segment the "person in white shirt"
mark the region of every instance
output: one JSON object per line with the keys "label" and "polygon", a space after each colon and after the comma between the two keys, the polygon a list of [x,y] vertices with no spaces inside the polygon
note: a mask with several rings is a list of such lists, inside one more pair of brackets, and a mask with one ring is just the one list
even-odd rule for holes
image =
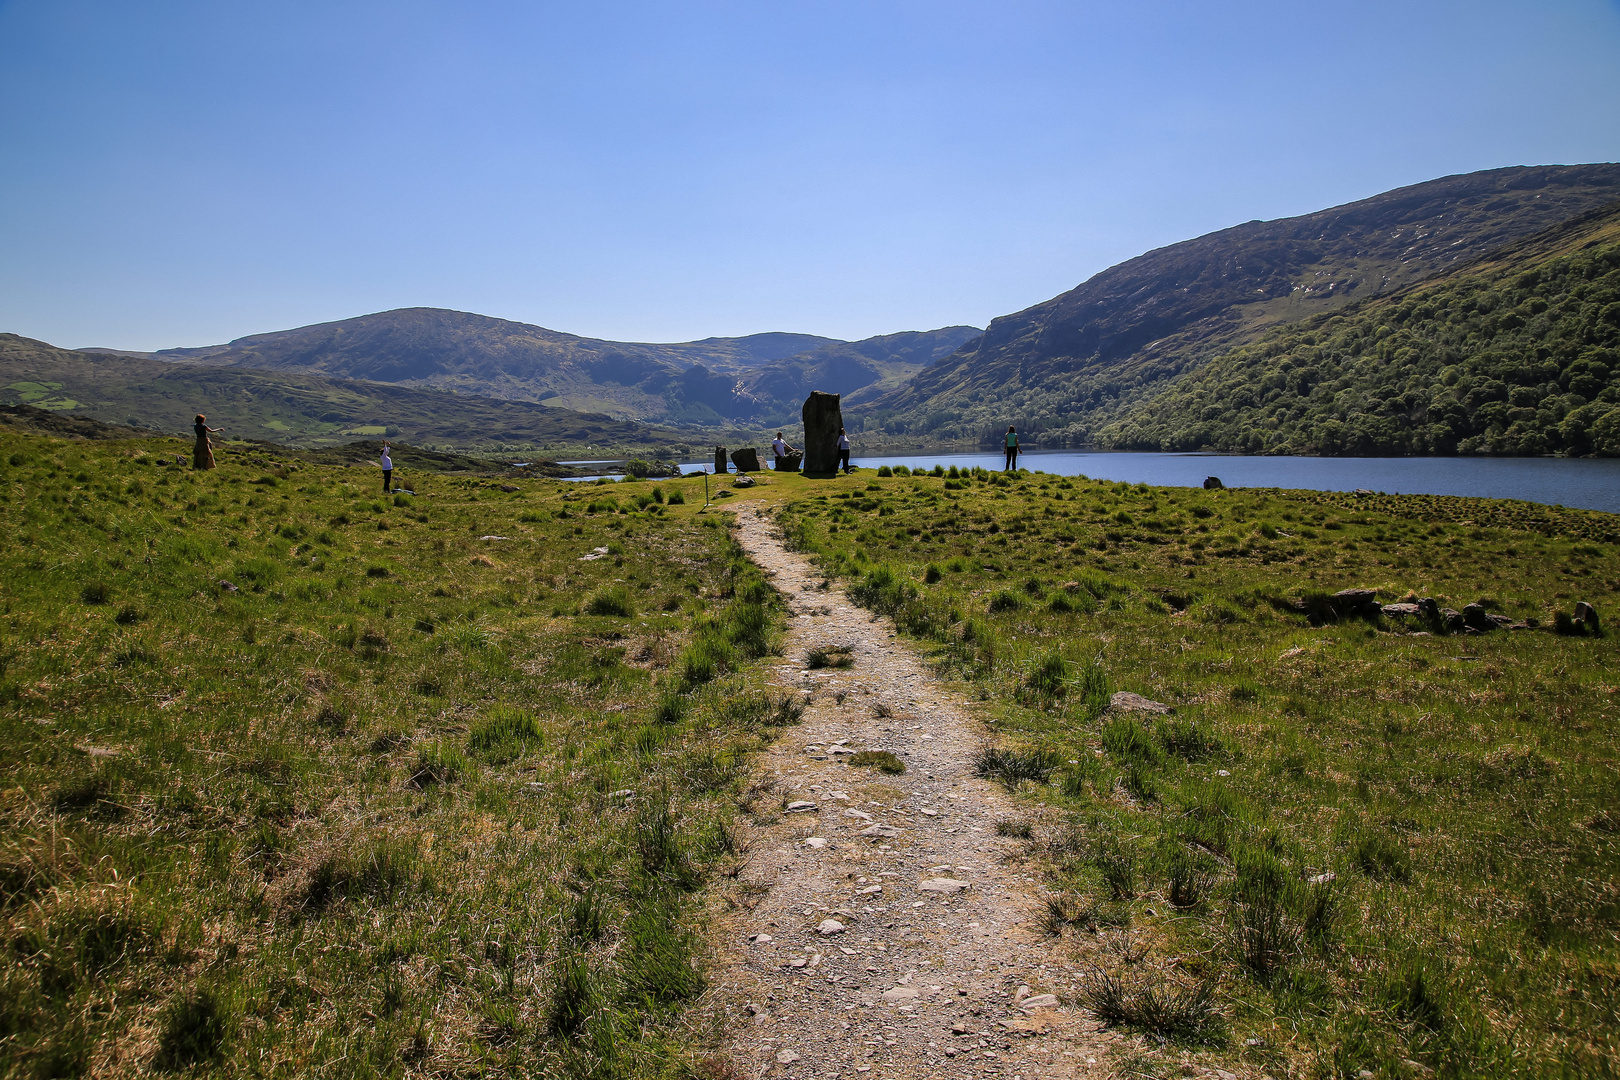
{"label": "person in white shirt", "polygon": [[839,461],[846,475],[851,474],[850,457],[850,442],[845,428],[841,427],[839,431],[838,442]]}
{"label": "person in white shirt", "polygon": [[791,453],[795,452],[795,449],[785,442],[783,434],[780,430],[771,444],[775,460],[774,465],[775,469],[779,470],[783,469],[783,460]]}
{"label": "person in white shirt", "polygon": [[385,494],[391,492],[393,467],[388,443],[385,441],[382,446],[380,460],[382,472],[382,489]]}

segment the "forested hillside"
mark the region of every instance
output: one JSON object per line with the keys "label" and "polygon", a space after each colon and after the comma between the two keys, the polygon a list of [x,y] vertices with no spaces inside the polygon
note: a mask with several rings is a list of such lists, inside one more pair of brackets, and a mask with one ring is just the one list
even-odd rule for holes
{"label": "forested hillside", "polygon": [[1099,444],[1122,449],[1181,450],[1208,448],[1238,452],[1349,455],[1485,453],[1510,455],[1565,454],[1620,455],[1620,207],[1613,207],[1526,242],[1464,273],[1290,327],[1211,362],[1098,432]]}

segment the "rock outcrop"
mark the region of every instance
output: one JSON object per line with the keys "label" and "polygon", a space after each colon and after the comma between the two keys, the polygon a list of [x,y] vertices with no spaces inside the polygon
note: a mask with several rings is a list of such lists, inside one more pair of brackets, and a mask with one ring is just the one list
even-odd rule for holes
{"label": "rock outcrop", "polygon": [[836,472],[838,465],[838,434],[842,425],[840,395],[813,391],[805,401],[801,412],[804,430],[803,472],[808,476],[827,476]]}

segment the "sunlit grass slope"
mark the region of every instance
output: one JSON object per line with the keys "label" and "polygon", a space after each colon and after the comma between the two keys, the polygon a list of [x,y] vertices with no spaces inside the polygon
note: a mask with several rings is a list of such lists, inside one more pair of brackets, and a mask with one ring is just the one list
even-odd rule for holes
{"label": "sunlit grass slope", "polygon": [[[1215,1053],[1275,1076],[1613,1076],[1620,1051],[1620,756],[1616,746],[1620,656],[1615,637],[1585,633],[1568,618],[1581,600],[1618,619],[1620,519],[1607,515],[1488,500],[1245,490],[1156,489],[1024,473],[1013,478],[979,473],[872,477],[795,488],[780,517],[791,540],[931,649],[939,667],[982,697],[1000,735],[978,767],[1026,793],[1032,822],[1007,822],[1006,835],[1027,835],[1055,893],[1045,925],[1052,934],[1108,936],[1083,1005],[1171,1044],[1132,1065],[1141,1074],[1179,1075],[1178,1054]],[[1328,593],[1351,587],[1377,589],[1383,602],[1428,596],[1456,610],[1471,602],[1540,628],[1463,635],[1415,618],[1339,613]],[[1109,709],[1110,694],[1124,689],[1174,708],[1166,714]]]}
{"label": "sunlit grass slope", "polygon": [[705,986],[700,886],[735,861],[730,820],[744,754],[796,717],[794,706],[750,688],[749,663],[773,649],[780,604],[685,482],[594,487],[412,476],[418,494],[382,497],[376,472],[225,453],[215,473],[175,466],[176,440],[89,443],[0,435],[0,748],[0,896],[6,933],[0,959],[0,1073],[9,1076],[137,1075],[198,1068],[224,1076],[679,1075],[703,1054],[706,1033],[681,1011]]}

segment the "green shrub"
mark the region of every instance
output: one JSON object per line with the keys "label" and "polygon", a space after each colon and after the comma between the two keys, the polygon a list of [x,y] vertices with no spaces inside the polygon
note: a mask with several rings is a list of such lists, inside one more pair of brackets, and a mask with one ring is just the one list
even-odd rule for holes
{"label": "green shrub", "polygon": [[849,758],[850,765],[858,767],[871,767],[882,773],[893,775],[903,774],[906,770],[905,764],[892,752],[867,750],[858,752]]}
{"label": "green shrub", "polygon": [[470,751],[491,761],[500,762],[512,760],[534,748],[538,749],[544,745],[544,736],[535,717],[528,711],[498,704],[474,721],[468,736],[468,747]]}
{"label": "green shrub", "polygon": [[425,789],[433,786],[455,783],[469,774],[470,766],[467,760],[458,750],[440,743],[435,743],[420,748],[412,773],[408,781],[409,785],[418,789]]}
{"label": "green shrub", "polygon": [[992,595],[987,605],[987,611],[992,614],[1004,612],[1021,610],[1024,606],[1024,599],[1018,593],[1008,589],[1001,589]]}
{"label": "green shrub", "polygon": [[587,602],[584,609],[586,614],[595,616],[632,617],[635,613],[634,603],[628,588],[622,585],[612,585],[598,591]]}
{"label": "green shrub", "polygon": [[221,1056],[235,1020],[233,1003],[227,995],[210,987],[204,986],[185,991],[171,1000],[161,1016],[155,1064],[163,1071],[176,1071],[216,1060]]}

